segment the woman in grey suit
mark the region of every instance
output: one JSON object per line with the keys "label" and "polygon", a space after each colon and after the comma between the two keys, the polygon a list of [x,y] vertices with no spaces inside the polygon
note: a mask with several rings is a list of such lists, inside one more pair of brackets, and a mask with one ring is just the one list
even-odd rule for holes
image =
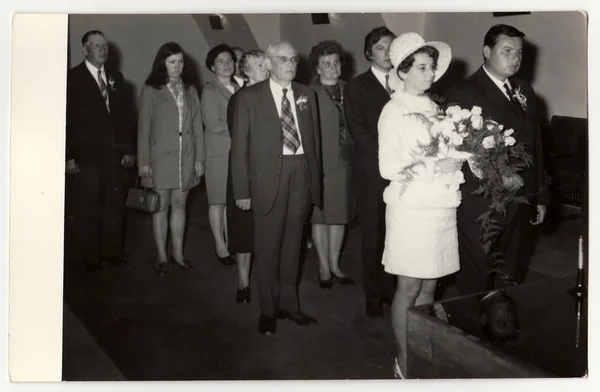
{"label": "woman in grey suit", "polygon": [[[167,274],[169,264],[166,249],[167,232],[170,226],[173,253],[171,257],[171,263],[189,272],[193,269],[190,263],[183,255],[183,244],[185,221],[185,208],[188,191],[199,183],[204,171],[205,151],[200,104],[197,91],[190,81],[185,64],[183,49],[177,43],[169,42],[160,47],[157,53],[150,73],[141,92],[139,107],[138,136],[138,164],[142,185],[154,188],[160,195],[161,203],[159,211],[153,215],[153,230],[158,252],[157,272],[161,275]],[[171,208],[170,222],[168,218],[169,204]]]}
{"label": "woman in grey suit", "polygon": [[209,220],[215,243],[217,257],[224,265],[232,265],[236,262],[228,250],[226,237],[227,233],[226,216],[226,197],[228,166],[228,159],[231,141],[227,123],[227,107],[229,99],[240,87],[231,81],[235,70],[236,56],[234,52],[228,45],[220,44],[210,50],[206,58],[206,67],[214,73],[216,77],[202,90],[201,105],[205,127],[207,161],[206,170],[206,184],[209,207]]}
{"label": "woman in grey suit", "polygon": [[312,48],[309,57],[310,66],[318,76],[311,86],[317,94],[321,133],[321,151],[323,166],[323,208],[314,207],[312,218],[312,237],[319,259],[319,284],[321,288],[328,289],[332,287],[334,277],[342,286],[355,283],[352,279],[344,275],[339,266],[340,253],[346,226],[353,218],[353,210],[351,194],[351,163],[352,143],[346,127],[343,108],[342,93],[345,83],[340,78],[344,55],[341,45],[334,41],[327,40],[321,42]]}

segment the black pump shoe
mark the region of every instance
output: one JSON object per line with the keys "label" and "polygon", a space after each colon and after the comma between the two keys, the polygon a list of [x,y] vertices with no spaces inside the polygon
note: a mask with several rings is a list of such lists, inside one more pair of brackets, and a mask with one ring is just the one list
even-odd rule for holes
{"label": "black pump shoe", "polygon": [[183,270],[186,271],[190,272],[194,270],[193,266],[189,263],[189,260],[184,258],[181,264],[179,262],[175,260],[173,256],[171,256],[171,264],[174,265]]}
{"label": "black pump shoe", "polygon": [[333,279],[331,276],[329,279],[323,280],[318,276],[319,287],[322,289],[331,289],[333,286]]}
{"label": "black pump shoe", "polygon": [[156,271],[158,275],[163,276],[167,274],[169,267],[169,263],[166,261],[161,261],[163,262],[158,262],[156,265]]}
{"label": "black pump shoe", "polygon": [[236,260],[234,258],[231,254],[227,256],[221,258],[215,250],[215,255],[220,262],[224,265],[229,266],[236,264]]}

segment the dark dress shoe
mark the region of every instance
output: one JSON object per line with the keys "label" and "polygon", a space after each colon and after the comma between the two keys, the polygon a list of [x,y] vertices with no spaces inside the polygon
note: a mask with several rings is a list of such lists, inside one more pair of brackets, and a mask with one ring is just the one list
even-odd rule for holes
{"label": "dark dress shoe", "polygon": [[103,261],[109,264],[114,267],[121,268],[126,266],[127,264],[126,260],[120,257],[112,256],[108,256],[102,255],[101,258]]}
{"label": "dark dress shoe", "polygon": [[382,305],[378,305],[370,304],[368,305],[367,306],[367,315],[370,319],[383,318],[383,310],[381,306]]}
{"label": "dark dress shoe", "polygon": [[95,263],[89,262],[85,260],[82,260],[85,267],[88,272],[93,273],[99,272],[102,271],[102,267],[101,263]]}
{"label": "dark dress shoe", "polygon": [[309,316],[298,310],[299,311],[291,312],[281,311],[277,311],[276,318],[286,320],[293,320],[296,324],[304,326],[317,323],[317,320]]}
{"label": "dark dress shoe", "polygon": [[251,291],[250,287],[243,287],[245,288],[238,289],[236,295],[236,301],[239,303],[250,303],[251,299]]}
{"label": "dark dress shoe", "polygon": [[332,273],[332,275],[333,279],[337,280],[339,284],[344,285],[352,285],[355,283],[353,279],[349,277],[345,276],[344,277],[340,277]]}
{"label": "dark dress shoe", "polygon": [[331,289],[333,286],[333,279],[331,276],[329,279],[323,280],[318,276],[319,287],[322,289]]}
{"label": "dark dress shoe", "polygon": [[183,270],[186,271],[190,272],[194,270],[193,266],[190,264],[189,260],[184,258],[182,263],[178,262],[172,255],[171,257],[171,264],[174,265]]}
{"label": "dark dress shoe", "polygon": [[156,265],[156,271],[158,275],[162,276],[166,275],[168,271],[169,263],[166,261],[161,261],[163,262],[158,262]]}
{"label": "dark dress shoe", "polygon": [[274,317],[270,317],[266,315],[261,313],[259,320],[258,328],[258,332],[263,335],[271,335],[275,334],[276,330],[276,320]]}
{"label": "dark dress shoe", "polygon": [[228,266],[236,264],[236,260],[234,258],[231,254],[229,255],[224,257],[220,257],[215,250],[215,255],[222,264]]}

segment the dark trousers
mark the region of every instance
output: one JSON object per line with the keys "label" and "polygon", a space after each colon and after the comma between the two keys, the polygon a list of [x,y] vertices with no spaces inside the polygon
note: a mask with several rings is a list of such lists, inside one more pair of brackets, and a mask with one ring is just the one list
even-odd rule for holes
{"label": "dark trousers", "polygon": [[299,310],[297,288],[298,266],[303,230],[307,217],[309,202],[309,182],[307,165],[303,155],[284,156],[277,194],[273,208],[267,215],[254,213],[254,238],[257,275],[261,313],[274,318],[276,310],[292,312]]}
{"label": "dark trousers", "polygon": [[[465,295],[503,288],[505,284],[497,274],[490,274],[491,262],[486,255],[480,241],[481,230],[479,222],[475,222],[458,213],[458,222],[459,249],[461,269],[455,276],[456,287],[460,295]],[[537,229],[530,224],[531,214],[531,207],[527,205],[518,206],[518,211],[513,219],[505,226],[501,235],[494,245],[494,249],[503,253],[507,264],[502,268],[520,284],[525,280],[533,250],[535,246],[535,234]]]}
{"label": "dark trousers", "polygon": [[385,210],[386,206],[383,200],[383,192],[388,183],[380,177],[378,173],[363,173],[356,178],[357,202],[357,215],[361,232],[361,250],[363,283],[367,306],[380,306],[383,299],[393,297],[396,287],[396,277],[385,272],[382,263],[382,258],[385,242]]}
{"label": "dark trousers", "polygon": [[124,210],[125,206],[124,171],[118,162],[112,161],[101,165],[84,166],[80,165],[75,180],[76,199],[74,203],[77,209],[76,218],[78,229],[78,246],[81,257],[89,263],[101,263],[101,255],[123,257]]}

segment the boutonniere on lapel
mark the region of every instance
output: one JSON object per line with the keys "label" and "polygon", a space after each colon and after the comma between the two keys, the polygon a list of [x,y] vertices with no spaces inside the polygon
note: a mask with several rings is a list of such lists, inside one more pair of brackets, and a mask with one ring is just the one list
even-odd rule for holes
{"label": "boutonniere on lapel", "polygon": [[115,82],[115,80],[109,74],[108,80],[109,86],[112,91],[116,91]]}
{"label": "boutonniere on lapel", "polygon": [[305,110],[307,106],[307,96],[303,95],[301,95],[295,102],[299,109],[301,111]]}
{"label": "boutonniere on lapel", "polygon": [[513,97],[519,102],[521,106],[524,111],[527,111],[527,99],[521,90],[521,89],[520,85],[518,88],[514,90],[514,94]]}

